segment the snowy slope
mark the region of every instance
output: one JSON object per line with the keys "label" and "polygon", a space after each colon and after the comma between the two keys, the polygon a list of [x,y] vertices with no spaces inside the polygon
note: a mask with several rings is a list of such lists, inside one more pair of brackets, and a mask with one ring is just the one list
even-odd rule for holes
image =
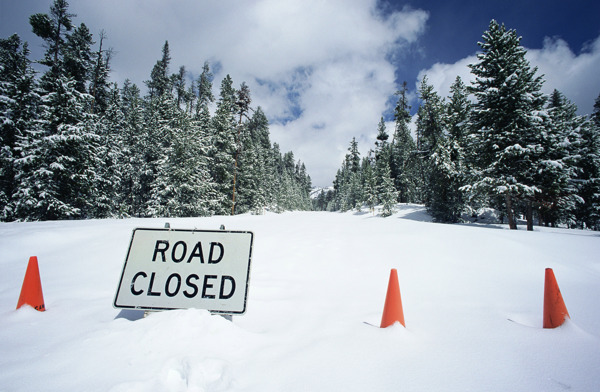
{"label": "snowy slope", "polygon": [[[385,219],[366,213],[339,213],[311,212],[188,219],[144,219],[0,224],[0,391],[464,391],[600,391],[600,238],[599,233],[538,228],[533,232],[507,230],[505,226],[445,225],[432,223],[420,206],[400,206],[400,212]],[[114,309],[112,305],[133,227],[163,227],[167,220],[173,228],[218,229],[222,223],[230,230],[252,230],[255,235],[247,313],[230,321],[202,310],[181,310],[155,313],[144,319],[140,311]],[[572,320],[556,330],[541,329],[544,275],[546,266],[554,270]],[[30,255],[38,256],[47,312],[40,313],[30,308],[15,309],[28,260]],[[390,269],[397,268],[407,329],[398,324],[383,330],[367,324],[379,325]]]}

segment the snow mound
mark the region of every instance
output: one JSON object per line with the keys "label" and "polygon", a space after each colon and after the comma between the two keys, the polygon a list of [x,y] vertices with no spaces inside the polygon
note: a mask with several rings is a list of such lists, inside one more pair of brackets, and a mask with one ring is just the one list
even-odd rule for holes
{"label": "snow mound", "polygon": [[[0,376],[0,391],[283,391],[465,391],[600,391],[600,314],[596,311],[600,290],[600,235],[592,232],[537,227],[535,232],[512,231],[503,226],[446,225],[431,223],[422,206],[400,205],[393,217],[381,218],[374,214],[307,212],[206,218],[102,220],[0,224]],[[213,230],[225,225],[228,230],[251,230],[255,234],[247,313],[230,321],[197,308],[155,313],[144,318],[142,311],[113,309],[112,304],[133,229],[137,227],[162,228],[167,221],[172,228]],[[544,268],[553,268],[572,319],[557,329],[542,329]],[[38,312],[30,308],[15,309],[28,259],[35,254],[38,258],[47,312]],[[406,326],[379,327],[391,267],[398,270]]]}

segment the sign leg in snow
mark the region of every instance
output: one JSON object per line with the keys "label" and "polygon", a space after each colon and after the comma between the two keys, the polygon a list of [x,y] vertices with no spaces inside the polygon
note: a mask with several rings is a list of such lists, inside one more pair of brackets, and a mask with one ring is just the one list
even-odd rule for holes
{"label": "sign leg in snow", "polygon": [[114,302],[115,308],[132,308],[148,310],[162,310],[188,308],[207,309],[214,313],[241,314],[245,313],[249,279],[253,233],[246,231],[209,231],[158,229],[135,229],[133,234]]}

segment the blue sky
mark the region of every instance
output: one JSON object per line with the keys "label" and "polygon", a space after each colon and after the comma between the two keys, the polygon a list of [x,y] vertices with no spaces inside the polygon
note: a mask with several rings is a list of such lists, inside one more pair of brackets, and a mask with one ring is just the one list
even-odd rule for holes
{"label": "blue sky", "polygon": [[[441,96],[447,96],[449,86],[459,74],[467,83],[470,79],[468,64],[476,61],[477,43],[493,18],[518,31],[531,63],[546,75],[545,92],[557,88],[577,104],[582,114],[591,112],[594,100],[600,92],[600,2],[573,0],[470,1],[286,0],[205,0],[72,0],[70,8],[76,23],[85,23],[96,37],[102,28],[108,34],[106,44],[114,49],[112,80],[121,84],[127,77],[143,88],[166,40],[170,41],[172,73],[184,64],[191,78],[197,77],[206,59],[214,66],[216,94],[223,77],[229,72],[237,86],[246,81],[251,90],[253,105],[262,107],[271,121],[271,140],[280,144],[282,151],[292,150],[306,165],[315,186],[330,186],[352,137],[356,137],[363,155],[373,146],[380,116],[390,112],[394,102],[391,98],[404,80],[408,83],[414,112],[418,104],[415,92],[418,81],[426,74]],[[39,59],[43,51],[40,40],[31,33],[27,16],[39,12],[48,13],[51,0],[0,0],[0,37],[5,38],[16,32],[31,45],[33,59]],[[388,123],[388,132],[393,134],[393,123]]]}
{"label": "blue sky", "polygon": [[[425,68],[436,62],[454,62],[478,50],[477,43],[488,26],[491,19],[495,19],[518,32],[523,38],[521,44],[528,48],[541,48],[545,37],[559,37],[565,40],[574,52],[579,52],[583,46],[598,37],[600,33],[600,2],[576,0],[571,1],[559,0],[536,1],[532,0],[470,0],[456,1],[422,0],[407,2],[395,0],[389,3],[395,9],[400,9],[406,4],[429,11],[429,16],[425,31],[419,40],[419,45],[424,51],[422,59],[415,58],[418,67]],[[399,68],[404,68],[400,63]]]}

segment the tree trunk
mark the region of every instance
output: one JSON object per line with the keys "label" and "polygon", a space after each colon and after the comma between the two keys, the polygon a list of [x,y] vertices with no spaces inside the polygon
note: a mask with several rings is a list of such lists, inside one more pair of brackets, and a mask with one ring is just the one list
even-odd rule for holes
{"label": "tree trunk", "polygon": [[532,201],[530,200],[528,201],[527,202],[527,209],[526,213],[527,225],[527,231],[533,231],[533,212]]}
{"label": "tree trunk", "polygon": [[505,196],[506,200],[507,216],[509,227],[512,231],[517,229],[517,225],[513,215],[512,204],[511,196],[508,192]]}

